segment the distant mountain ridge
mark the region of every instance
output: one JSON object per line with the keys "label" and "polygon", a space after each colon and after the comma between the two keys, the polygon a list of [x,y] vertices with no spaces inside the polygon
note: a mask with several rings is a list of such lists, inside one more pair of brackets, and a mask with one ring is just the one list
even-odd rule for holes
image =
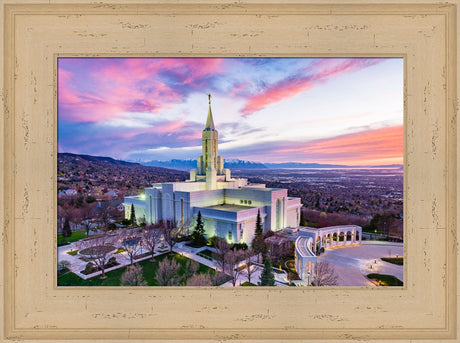
{"label": "distant mountain ridge", "polygon": [[[188,171],[197,167],[197,160],[185,160],[173,159],[169,161],[164,161],[154,160],[140,163],[146,166],[152,166],[168,168],[177,169],[181,170]],[[224,164],[225,168],[237,170],[242,169],[268,169],[264,164],[256,162],[232,159],[230,160],[224,160]]]}
{"label": "distant mountain ridge", "polygon": [[[334,164],[306,163],[293,162],[277,163],[264,163],[234,159],[225,159],[224,164],[225,168],[236,170],[253,169],[286,169],[295,168],[299,169],[304,168],[304,169],[317,168],[342,168],[346,169],[359,168],[401,168],[404,166],[398,164],[370,166],[354,166]],[[148,166],[153,166],[188,171],[197,167],[197,160],[187,160],[173,159],[168,161],[164,161],[154,160],[146,162],[139,162],[143,165]]]}

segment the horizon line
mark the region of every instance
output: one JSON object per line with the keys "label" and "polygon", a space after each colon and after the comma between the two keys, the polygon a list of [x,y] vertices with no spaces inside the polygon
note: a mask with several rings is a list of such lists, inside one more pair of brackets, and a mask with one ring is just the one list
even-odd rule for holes
{"label": "horizon line", "polygon": [[[404,167],[404,164],[398,163],[383,164],[367,165],[366,164],[358,165],[341,164],[330,162],[325,163],[311,162],[300,162],[296,161],[282,162],[263,162],[251,160],[244,160],[233,158],[228,159],[224,158],[224,160],[235,160],[245,162],[249,162],[261,164],[265,165],[266,164],[306,164],[327,165],[331,165],[341,167],[361,168],[362,167],[380,167],[384,166],[386,167],[395,166]],[[132,163],[136,163],[141,164],[154,161],[159,162],[170,162],[175,160],[180,161],[197,161],[197,159],[183,159],[175,158],[168,160],[147,160],[143,161],[135,160],[129,160],[121,159],[114,157],[106,155],[107,156],[99,155],[93,155],[85,153],[63,152],[58,152],[58,154],[70,154],[75,155],[95,157],[104,158],[110,158],[114,160]]]}

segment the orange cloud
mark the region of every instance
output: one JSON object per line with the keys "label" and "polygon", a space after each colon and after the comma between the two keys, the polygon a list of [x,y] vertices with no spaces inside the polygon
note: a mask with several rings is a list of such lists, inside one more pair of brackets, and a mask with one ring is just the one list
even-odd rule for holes
{"label": "orange cloud", "polygon": [[390,127],[344,135],[332,138],[319,140],[301,144],[276,150],[280,154],[290,154],[292,157],[297,156],[296,161],[303,161],[307,155],[309,160],[322,163],[340,163],[352,165],[373,165],[393,163],[402,163],[403,159],[403,125]]}

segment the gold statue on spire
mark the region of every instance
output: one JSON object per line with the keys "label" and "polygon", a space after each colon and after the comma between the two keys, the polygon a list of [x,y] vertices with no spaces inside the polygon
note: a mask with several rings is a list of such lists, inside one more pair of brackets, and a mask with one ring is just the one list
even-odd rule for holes
{"label": "gold statue on spire", "polygon": [[211,95],[209,92],[208,96],[209,102],[209,106],[211,103]]}

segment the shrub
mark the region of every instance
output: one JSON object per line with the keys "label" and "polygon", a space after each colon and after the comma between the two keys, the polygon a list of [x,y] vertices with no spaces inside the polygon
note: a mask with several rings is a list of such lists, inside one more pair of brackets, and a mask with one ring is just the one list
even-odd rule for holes
{"label": "shrub", "polygon": [[86,275],[96,272],[98,269],[92,262],[88,262],[85,268],[82,272],[82,273]]}
{"label": "shrub", "polygon": [[86,201],[87,203],[91,203],[95,202],[96,199],[92,196],[87,196]]}
{"label": "shrub", "polygon": [[181,236],[177,237],[176,242],[180,242],[189,241],[193,238],[189,235],[183,235],[185,236]]}
{"label": "shrub", "polygon": [[248,249],[248,245],[247,244],[243,242],[244,243],[237,243],[233,244],[233,247],[231,248],[236,248],[238,250],[246,250]]}
{"label": "shrub", "polygon": [[383,274],[372,273],[367,275],[368,278],[376,280],[380,285],[385,286],[403,286],[403,282],[391,275]]}
{"label": "shrub", "polygon": [[220,238],[221,237],[216,236],[212,236],[208,241],[208,245],[212,247],[216,247],[218,242],[219,242]]}
{"label": "shrub", "polygon": [[105,268],[108,268],[118,265],[118,263],[115,257],[111,256],[113,257],[110,257],[108,261],[105,265]]}
{"label": "shrub", "polygon": [[62,271],[69,268],[71,264],[70,262],[66,260],[63,260],[58,263],[58,271]]}
{"label": "shrub", "polygon": [[383,260],[383,261],[398,265],[403,265],[403,257],[393,258],[388,258],[382,257],[381,260]]}

